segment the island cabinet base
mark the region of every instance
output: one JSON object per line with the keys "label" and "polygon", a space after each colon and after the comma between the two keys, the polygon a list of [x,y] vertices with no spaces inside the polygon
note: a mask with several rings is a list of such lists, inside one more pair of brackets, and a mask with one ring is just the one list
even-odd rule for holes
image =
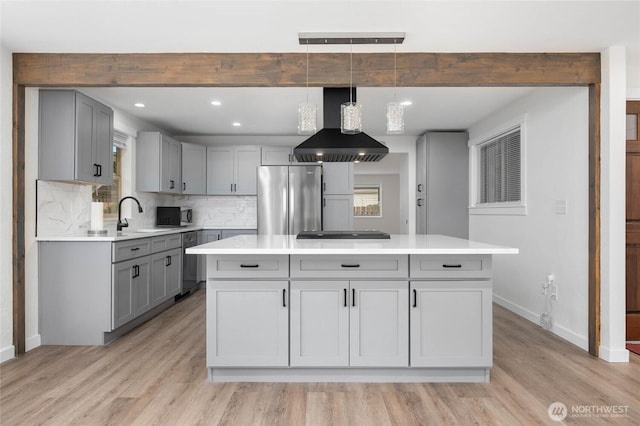
{"label": "island cabinet base", "polygon": [[226,382],[268,382],[313,383],[317,382],[334,383],[469,383],[484,383],[490,381],[490,368],[352,368],[223,368],[208,367],[208,378],[209,382],[221,383]]}
{"label": "island cabinet base", "polygon": [[354,254],[338,255],[329,253],[324,255],[274,254],[208,254],[207,289],[207,364],[210,381],[293,382],[488,382],[493,357],[492,339],[491,255]]}

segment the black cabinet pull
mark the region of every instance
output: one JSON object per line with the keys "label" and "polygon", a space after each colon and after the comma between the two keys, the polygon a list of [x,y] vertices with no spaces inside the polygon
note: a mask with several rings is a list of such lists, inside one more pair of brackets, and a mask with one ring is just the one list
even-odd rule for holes
{"label": "black cabinet pull", "polygon": [[422,199],[420,198],[418,199],[417,200],[417,205],[418,207],[422,207]]}
{"label": "black cabinet pull", "polygon": [[94,169],[94,173],[93,175],[94,177],[98,177],[99,176],[98,171],[98,164],[93,163],[95,164],[93,164]]}
{"label": "black cabinet pull", "polygon": [[258,268],[259,266],[259,264],[240,264],[240,267],[243,268]]}
{"label": "black cabinet pull", "polygon": [[133,268],[133,274],[132,278],[136,278],[140,275],[139,270],[139,265],[133,265],[132,270]]}
{"label": "black cabinet pull", "polygon": [[344,288],[344,307],[347,307],[347,290],[348,289]]}
{"label": "black cabinet pull", "polygon": [[323,207],[326,207],[326,198],[323,198]]}
{"label": "black cabinet pull", "polygon": [[140,250],[140,247],[134,247],[129,250],[133,251],[137,251]]}
{"label": "black cabinet pull", "polygon": [[187,190],[186,189],[186,184],[187,183],[183,182],[183,191]]}
{"label": "black cabinet pull", "polygon": [[237,192],[237,184],[234,184],[234,192]]}
{"label": "black cabinet pull", "polygon": [[460,268],[463,266],[460,264],[443,264],[442,267],[445,268]]}
{"label": "black cabinet pull", "polygon": [[286,289],[283,289],[282,292],[283,297],[282,301],[283,303],[283,307],[284,307],[288,306],[286,304]]}
{"label": "black cabinet pull", "polygon": [[174,180],[170,180],[170,189],[174,189],[175,187],[175,182]]}
{"label": "black cabinet pull", "polygon": [[98,177],[101,177],[102,175],[102,166],[99,164],[97,165],[98,169]]}
{"label": "black cabinet pull", "polygon": [[359,268],[360,266],[360,264],[341,264],[341,267],[346,268]]}
{"label": "black cabinet pull", "polygon": [[167,267],[171,265],[172,264],[172,260],[171,256],[166,256],[166,262],[165,266],[167,266]]}
{"label": "black cabinet pull", "polygon": [[418,192],[422,192],[422,184],[418,184],[417,186],[417,190]]}
{"label": "black cabinet pull", "polygon": [[413,308],[416,308],[417,306],[417,290],[415,289],[413,289],[413,293],[414,299],[413,304]]}
{"label": "black cabinet pull", "polygon": [[230,184],[230,192],[233,192],[233,184]]}
{"label": "black cabinet pull", "polygon": [[355,289],[352,289],[352,305],[353,307],[357,306],[355,304]]}

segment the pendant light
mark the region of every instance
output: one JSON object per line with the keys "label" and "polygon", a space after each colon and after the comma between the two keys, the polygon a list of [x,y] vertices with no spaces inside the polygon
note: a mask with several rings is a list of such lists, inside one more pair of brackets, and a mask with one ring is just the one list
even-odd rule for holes
{"label": "pendant light", "polygon": [[350,78],[349,95],[350,101],[342,104],[341,107],[341,133],[346,134],[357,134],[362,132],[362,105],[356,102],[353,102],[353,87],[352,89],[353,81],[352,77],[353,69],[353,39],[350,42],[351,47],[350,54]]}
{"label": "pendant light", "polygon": [[306,103],[300,103],[298,109],[298,134],[305,135],[312,135],[316,133],[317,127],[316,123],[317,111],[317,105],[309,103],[308,88],[309,90],[309,50],[308,41],[307,41],[306,64]]}
{"label": "pendant light", "polygon": [[403,118],[404,107],[402,103],[397,101],[397,78],[396,74],[397,72],[397,46],[394,40],[394,101],[387,103],[386,122],[387,134],[400,134],[404,133],[404,116]]}

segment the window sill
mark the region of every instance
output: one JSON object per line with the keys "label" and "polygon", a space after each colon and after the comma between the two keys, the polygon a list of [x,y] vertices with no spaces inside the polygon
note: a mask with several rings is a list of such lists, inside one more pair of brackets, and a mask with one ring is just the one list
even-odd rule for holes
{"label": "window sill", "polygon": [[488,205],[484,206],[473,206],[469,208],[469,215],[520,215],[522,216],[527,215],[527,209],[526,205]]}

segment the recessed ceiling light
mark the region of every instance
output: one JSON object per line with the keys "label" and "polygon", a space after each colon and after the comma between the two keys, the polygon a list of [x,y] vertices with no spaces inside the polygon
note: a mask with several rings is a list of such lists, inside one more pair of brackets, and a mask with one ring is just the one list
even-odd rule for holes
{"label": "recessed ceiling light", "polygon": [[408,106],[412,105],[412,101],[408,100],[404,101],[403,102],[402,100],[401,105],[406,106]]}
{"label": "recessed ceiling light", "polygon": [[231,124],[235,127],[240,127],[241,125],[241,123],[239,122],[234,122]]}
{"label": "recessed ceiling light", "polygon": [[138,108],[144,108],[145,106],[145,104],[144,103],[138,102],[139,103],[135,103],[134,106]]}
{"label": "recessed ceiling light", "polygon": [[218,100],[213,100],[212,102],[211,100],[211,105],[216,106],[221,106],[222,104],[222,102]]}

